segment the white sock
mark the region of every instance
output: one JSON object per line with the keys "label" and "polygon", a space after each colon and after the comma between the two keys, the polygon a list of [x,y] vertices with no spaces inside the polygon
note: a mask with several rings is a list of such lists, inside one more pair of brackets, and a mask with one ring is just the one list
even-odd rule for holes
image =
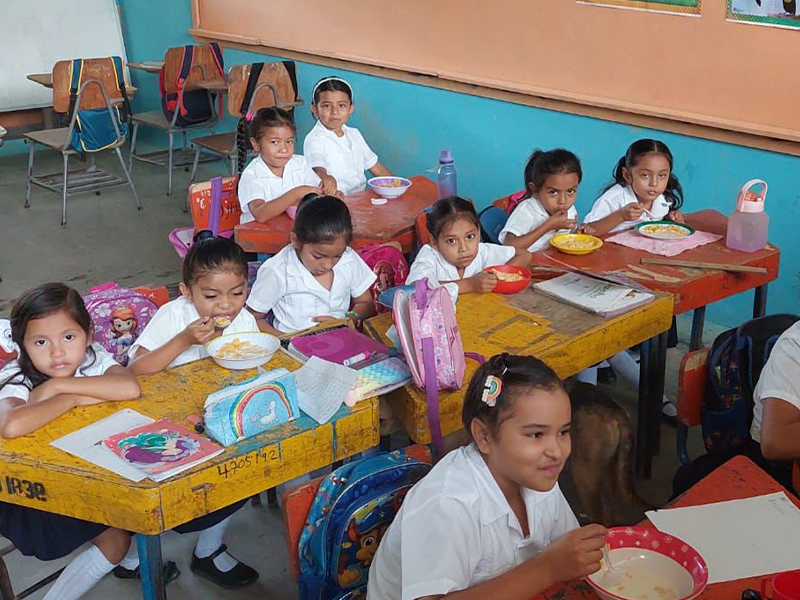
{"label": "white sock", "polygon": [[580,382],[587,383],[593,385],[597,385],[597,380],[598,366],[587,368],[575,375],[575,379]]}
{"label": "white sock", "polygon": [[126,555],[118,565],[129,570],[135,570],[139,566],[138,545],[135,536],[133,536],[129,549]]}
{"label": "white sock", "polygon": [[[197,544],[194,551],[195,555],[199,558],[206,558],[218,550],[223,544],[223,539],[231,518],[228,517],[219,523],[200,532]],[[225,551],[214,559],[214,564],[221,572],[227,572],[235,567],[238,561]]]}
{"label": "white sock", "polygon": [[97,546],[92,545],[73,559],[50,588],[42,600],[76,600],[81,597],[115,567],[108,561]]}

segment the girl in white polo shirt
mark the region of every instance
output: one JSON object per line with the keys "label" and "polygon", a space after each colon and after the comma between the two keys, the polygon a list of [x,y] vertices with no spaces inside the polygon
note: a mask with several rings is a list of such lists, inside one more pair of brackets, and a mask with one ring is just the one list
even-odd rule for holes
{"label": "girl in white polo shirt", "polygon": [[[246,305],[257,318],[262,331],[279,335],[312,327],[323,321],[348,317],[357,322],[374,315],[374,308],[369,289],[377,277],[350,245],[353,231],[350,213],[345,203],[340,199],[330,196],[310,194],[301,201],[290,237],[291,243],[261,266]],[[273,320],[271,324],[264,319],[271,311]]]}
{"label": "girl in white polo shirt", "polygon": [[510,356],[505,353],[494,357],[476,371],[466,392],[462,420],[474,442],[449,453],[408,493],[398,514],[382,539],[370,569],[367,597],[371,600],[415,600],[420,598],[529,600],[557,582],[581,578],[599,570],[605,529],[597,524],[578,529],[578,522],[558,486],[558,478],[570,453],[571,402],[556,374],[542,362],[531,356]]}
{"label": "girl in white polo shirt", "polygon": [[259,153],[243,171],[238,186],[238,196],[242,212],[240,222],[245,223],[253,221],[266,222],[284,212],[293,217],[298,203],[306,194],[314,192],[338,194],[335,184],[322,186],[320,180],[303,156],[294,154],[296,128],[290,114],[283,109],[271,107],[258,110],[252,118],[249,128],[251,146]]}
{"label": "girl in white polo shirt", "polygon": [[365,171],[369,171],[372,176],[388,176],[392,173],[378,161],[378,157],[370,148],[358,129],[345,125],[355,109],[352,89],[348,82],[338,77],[330,76],[322,79],[316,84],[312,92],[313,102],[311,108],[312,113],[318,120],[315,126],[305,138],[303,152],[309,164],[321,179],[327,193],[338,188],[346,195],[364,190],[366,183]]}

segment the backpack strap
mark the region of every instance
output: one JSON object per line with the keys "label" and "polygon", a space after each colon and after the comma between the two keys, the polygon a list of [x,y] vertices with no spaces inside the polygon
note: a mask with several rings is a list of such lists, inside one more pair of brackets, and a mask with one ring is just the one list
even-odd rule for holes
{"label": "backpack strap", "polygon": [[[209,45],[214,61],[223,79],[225,78],[224,63],[222,52],[218,42],[211,42]],[[217,94],[218,106],[218,115],[220,119],[223,117],[223,94]]]}
{"label": "backpack strap", "polygon": [[219,232],[219,225],[220,217],[223,181],[221,177],[216,177],[211,180],[211,196],[210,211],[208,227],[216,237]]}
{"label": "backpack strap", "polygon": [[427,406],[427,414],[429,427],[431,434],[435,456],[441,456],[444,452],[444,446],[443,437],[441,429],[439,403],[439,397],[436,376],[433,339],[430,337],[424,337],[422,341],[423,368],[425,369],[425,386]]}
{"label": "backpack strap", "polygon": [[[252,63],[247,82],[245,91],[239,111],[245,118],[246,116],[259,78],[264,66],[263,61],[258,63]],[[276,100],[276,104],[280,101],[277,97]]]}
{"label": "backpack strap", "polygon": [[194,45],[185,45],[183,48],[181,68],[176,84],[178,107],[182,116],[186,116],[188,112],[184,105],[183,100],[184,88],[192,66],[194,54]]}
{"label": "backpack strap", "polygon": [[294,94],[292,100],[296,101],[298,97],[298,86],[296,70],[296,65],[294,61],[282,61],[283,64],[289,76],[291,81]]}
{"label": "backpack strap", "polygon": [[120,116],[123,123],[127,122],[129,116],[132,114],[129,99],[127,92],[122,61],[120,57],[116,56],[111,56],[112,66],[116,79],[116,84],[122,98],[123,104],[123,110]]}
{"label": "backpack strap", "polygon": [[[76,107],[77,97],[81,82],[83,61],[82,59],[73,59],[70,71],[71,78],[70,89],[70,98],[68,114],[71,117]],[[76,126],[80,129],[80,124],[76,122]]]}

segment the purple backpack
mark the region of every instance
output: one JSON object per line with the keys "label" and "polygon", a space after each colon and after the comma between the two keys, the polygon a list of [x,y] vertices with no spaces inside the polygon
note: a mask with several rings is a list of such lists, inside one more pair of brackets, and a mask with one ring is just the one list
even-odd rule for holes
{"label": "purple backpack", "polygon": [[157,306],[151,299],[128,288],[119,287],[117,283],[108,282],[89,289],[89,295],[83,298],[94,326],[93,341],[100,344],[123,366],[127,365],[129,349],[158,310]]}

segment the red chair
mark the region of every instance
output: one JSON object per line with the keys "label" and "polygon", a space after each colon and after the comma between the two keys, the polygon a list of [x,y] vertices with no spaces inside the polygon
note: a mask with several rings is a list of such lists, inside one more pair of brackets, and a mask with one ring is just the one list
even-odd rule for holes
{"label": "red chair", "polygon": [[688,428],[700,425],[701,421],[701,409],[706,392],[708,368],[707,363],[710,350],[707,348],[687,353],[683,358],[678,369],[677,413],[678,426],[677,437],[677,452],[682,464],[687,464],[690,460],[687,448]]}

